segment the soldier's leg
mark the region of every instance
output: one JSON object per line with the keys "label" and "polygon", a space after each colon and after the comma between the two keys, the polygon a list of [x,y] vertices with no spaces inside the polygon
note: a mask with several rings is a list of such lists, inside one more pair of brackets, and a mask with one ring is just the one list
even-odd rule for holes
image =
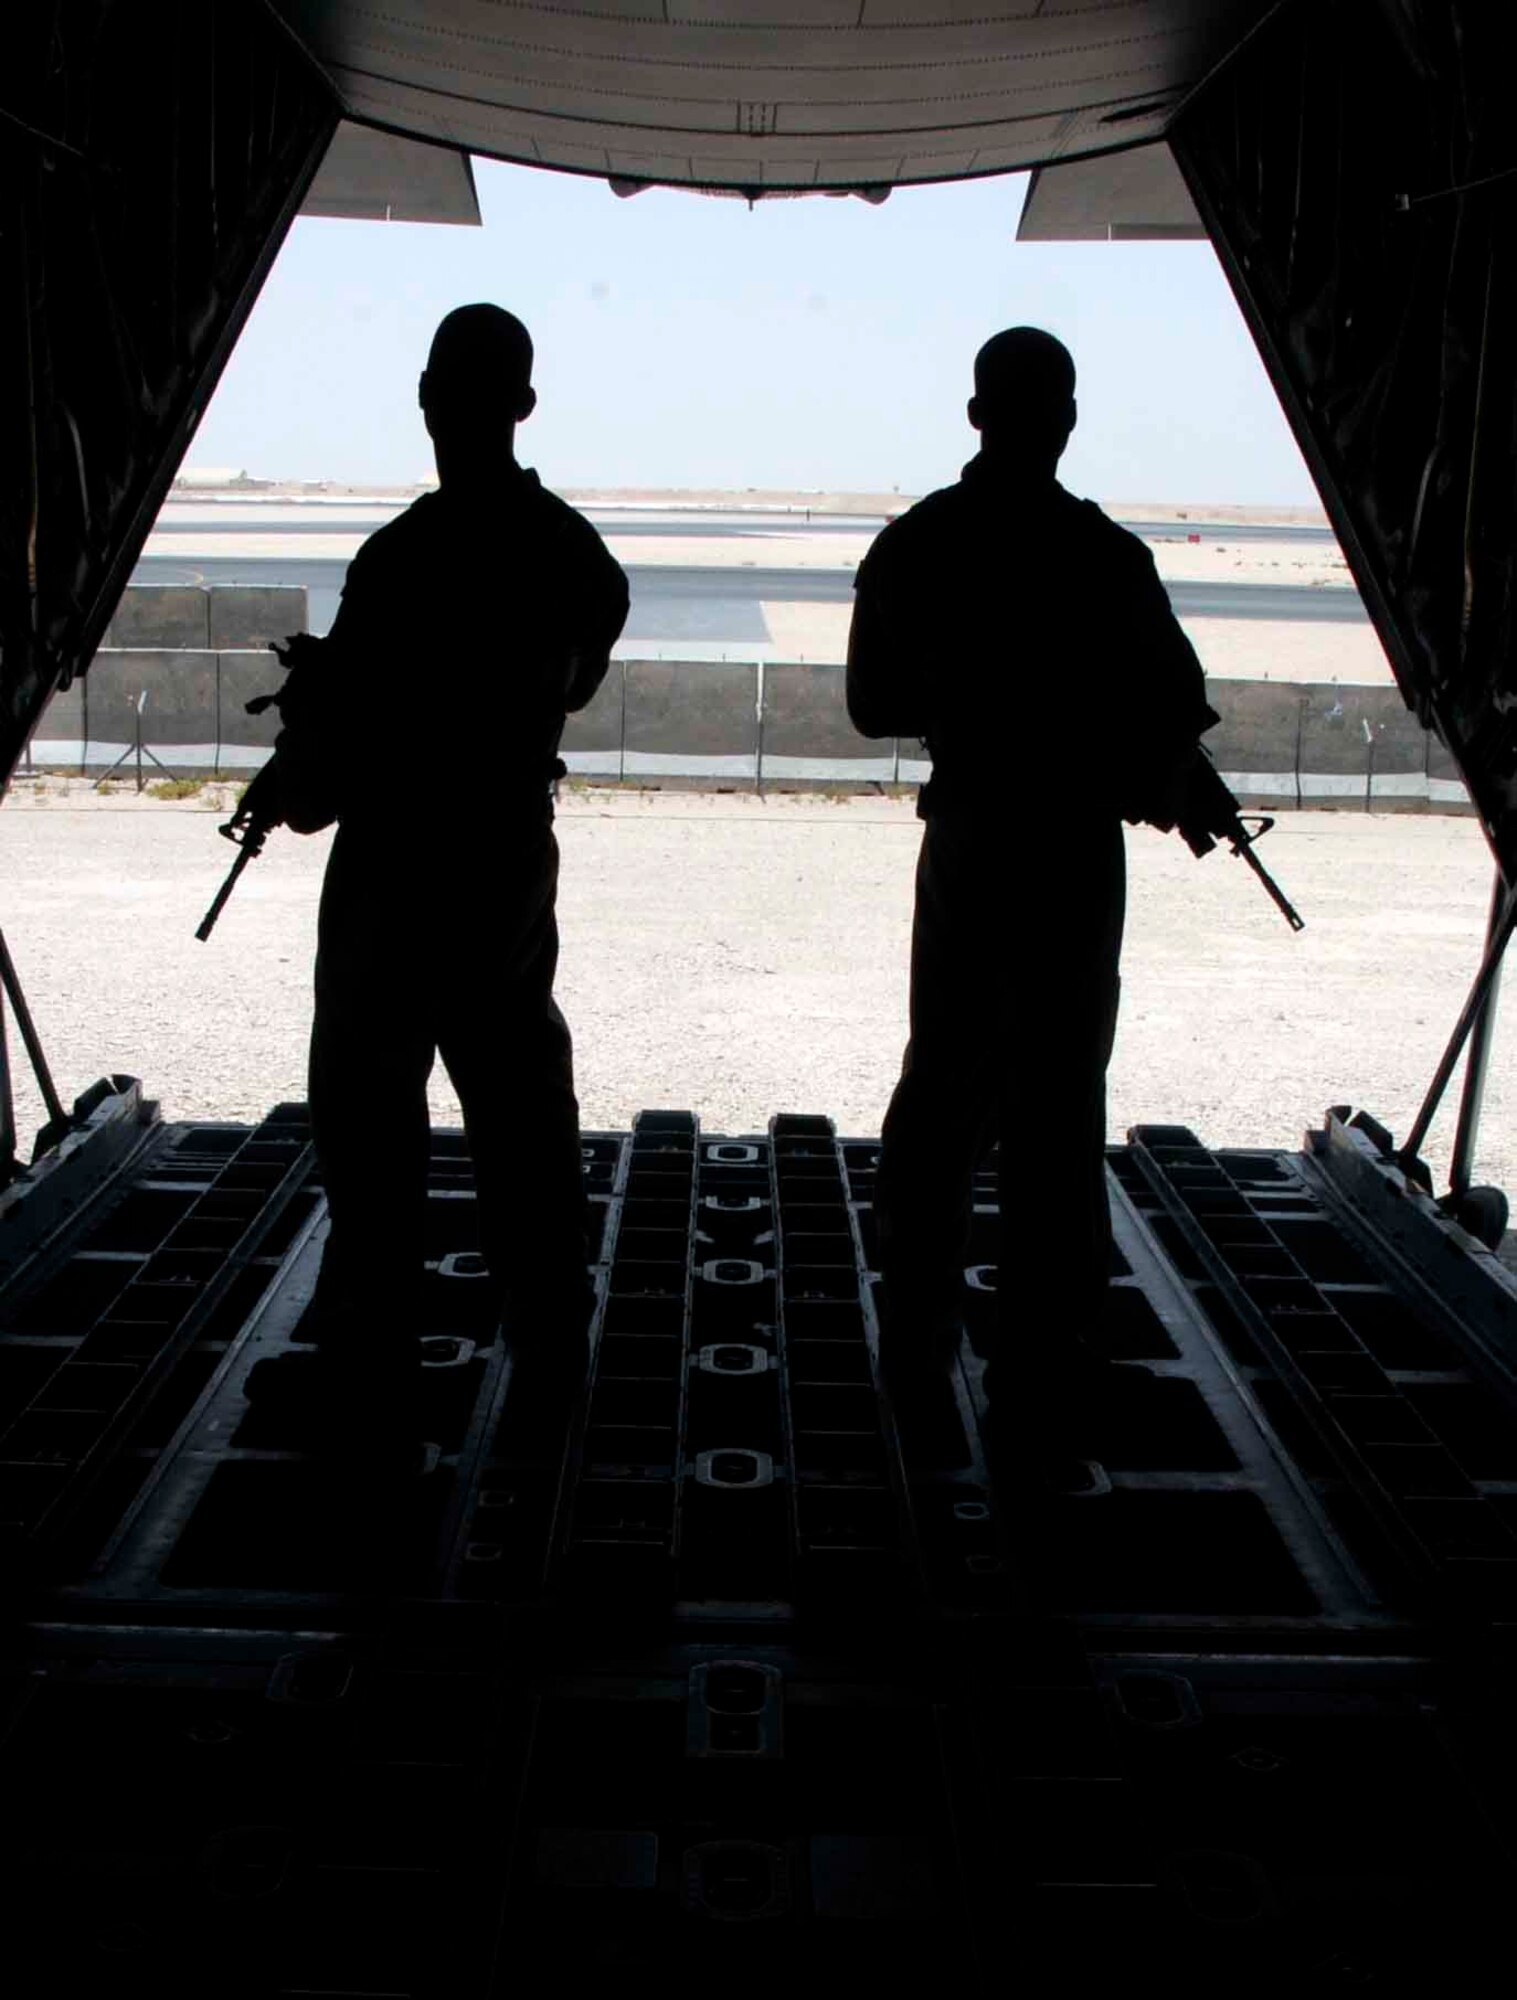
{"label": "soldier's leg", "polygon": [[939,1058],[931,1043],[914,1037],[906,1050],[902,1072],[884,1120],[875,1201],[881,1272],[892,1321],[930,1349],[956,1347],[970,1222],[973,1173],[985,1146],[988,1120],[982,1080]]}
{"label": "soldier's leg", "polygon": [[1106,1319],[1112,1255],[1112,1225],[1106,1173],[1107,1113],[1106,1082],[1120,1003],[1120,981],[1114,970],[1100,988],[1101,1007],[1091,1025],[1091,1039],[1084,1049],[1079,1094],[1071,1101],[1071,1145],[1079,1151],[1070,1164],[1071,1185],[1079,1190],[1079,1199],[1070,1206],[1071,1263],[1079,1274],[1076,1284],[1081,1343],[1094,1357],[1106,1356]]}
{"label": "soldier's leg", "polygon": [[987,1145],[995,1111],[993,991],[987,989],[985,938],[991,931],[974,889],[975,856],[966,831],[932,821],[925,830],[917,873],[911,966],[910,1037],[901,1074],[884,1120],[876,1195],[885,1338],[923,1358],[950,1358],[957,1345],[975,1168]]}
{"label": "soldier's leg", "polygon": [[557,851],[550,835],[529,876],[518,887],[498,952],[470,979],[462,981],[442,1016],[440,1049],[463,1106],[478,1192],[482,1249],[520,1338],[531,1338],[536,1327],[547,1340],[569,1322],[582,1331],[592,1293],[586,1271],[586,1213],[571,1035],[552,994],[559,945],[555,913]]}
{"label": "soldier's leg", "polygon": [[1111,1225],[1105,1175],[1106,1109],[1105,1075],[1116,1011],[1117,982],[1114,977],[1098,1011],[1085,1009],[1032,1037],[1046,1070],[1025,1076],[1009,1095],[1002,1124],[998,1170],[1000,1219],[997,1288],[998,1351],[989,1386],[999,1401],[1015,1395],[1033,1424],[1050,1428],[1077,1411],[1086,1386],[1105,1354],[1104,1323],[1111,1251]]}
{"label": "soldier's leg", "polygon": [[1038,978],[1009,1002],[1019,1058],[1008,1067],[1001,1082],[999,1350],[991,1389],[1004,1411],[1014,1398],[1026,1423],[1045,1443],[1074,1445],[1090,1432],[1088,1403],[1105,1353],[1105,1316],[1111,1252],[1111,1222],[1105,1175],[1106,1075],[1113,1044],[1120,989],[1117,969],[1124,911],[1120,831],[1086,855],[1079,878],[1063,888],[1064,920],[1051,908],[1043,912],[1043,930],[1050,943]]}
{"label": "soldier's leg", "polygon": [[495,1285],[516,1321],[588,1304],[590,1288],[586,1272],[586,1213],[570,1034],[560,1010],[550,1001],[540,1010],[503,1009],[497,1033],[450,1032],[444,1043],[443,1054],[463,1106],[479,1201],[481,1244]]}
{"label": "soldier's leg", "polygon": [[309,1097],[315,1143],[331,1220],[329,1271],[322,1273],[332,1349],[345,1348],[368,1367],[386,1367],[408,1375],[416,1360],[430,1129],[425,1090],[434,1055],[422,999],[405,970],[415,942],[339,872],[323,893],[309,1068]]}

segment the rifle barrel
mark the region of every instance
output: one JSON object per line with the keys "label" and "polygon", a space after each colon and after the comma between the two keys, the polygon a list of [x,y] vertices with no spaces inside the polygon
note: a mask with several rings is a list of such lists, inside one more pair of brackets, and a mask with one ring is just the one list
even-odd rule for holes
{"label": "rifle barrel", "polygon": [[197,941],[208,941],[223,910],[234,890],[241,873],[260,851],[262,842],[242,844],[218,892],[195,933]]}
{"label": "rifle barrel", "polygon": [[1305,922],[1255,852],[1252,839],[1240,823],[1233,838],[1233,851],[1244,859],[1253,871],[1294,932],[1305,929]]}

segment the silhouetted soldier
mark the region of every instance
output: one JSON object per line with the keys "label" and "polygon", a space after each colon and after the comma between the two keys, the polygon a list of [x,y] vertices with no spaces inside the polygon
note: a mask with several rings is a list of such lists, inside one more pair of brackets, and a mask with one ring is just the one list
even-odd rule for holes
{"label": "silhouetted soldier", "polygon": [[286,705],[281,801],[290,824],[306,831],[339,819],[321,900],[309,1086],[314,1135],[333,1225],[323,1277],[328,1355],[376,1428],[414,1429],[429,1148],[427,1080],[439,1052],[460,1097],[476,1179],[481,1242],[494,1286],[509,1303],[516,1355],[564,1384],[583,1374],[589,1304],[580,1142],[569,1029],[555,1001],[557,857],[551,791],[566,712],[583,707],[601,683],[628,610],[627,581],[592,526],[515,461],[514,428],[534,410],[531,338],[517,318],[490,304],[450,312],[436,331],[418,394],[435,452],[440,486],[370,537],[350,564],[337,619],[319,654],[300,667],[301,703]]}
{"label": "silhouetted soldier", "polygon": [[1035,1454],[1060,1465],[1082,1454],[1081,1407],[1100,1368],[1111,1240],[1104,1176],[1105,1080],[1117,1013],[1125,889],[1123,818],[1171,825],[1200,734],[1212,721],[1201,671],[1142,542],[1056,483],[1056,467],[1075,422],[1074,365],[1065,347],[1040,329],[1017,327],[994,336],[977,355],[968,416],[982,443],[957,484],[930,494],[879,535],[858,572],[847,678],[850,717],[864,735],[923,739],[933,762],[917,808],[926,823],[917,868],[908,1049],[883,1128],[876,1203],[881,1245],[883,1358],[890,1375],[925,1386],[958,1350],[974,1170],[998,1137],[1001,1216],[995,1414]]}

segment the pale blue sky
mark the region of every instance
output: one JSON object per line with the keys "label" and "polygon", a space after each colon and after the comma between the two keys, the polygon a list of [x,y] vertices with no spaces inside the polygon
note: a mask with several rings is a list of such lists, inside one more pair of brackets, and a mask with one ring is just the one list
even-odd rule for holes
{"label": "pale blue sky", "polygon": [[973,444],[963,413],[974,349],[994,329],[1020,321],[1044,325],[1068,341],[1079,367],[1081,423],[1062,468],[1068,486],[1099,499],[1300,503],[1316,497],[1209,244],[1016,244],[1024,176],[897,192],[879,209],[850,198],[745,203],[658,189],[621,201],[600,181],[476,161],[483,229],[308,220],[296,223],[189,454],[190,465],[239,467],[258,477],[404,483],[431,471],[428,442],[415,405],[415,384],[435,322],[456,303],[491,298],[521,314],[537,341],[540,410],[519,436],[520,455],[555,486],[778,487],[919,492],[953,478]]}

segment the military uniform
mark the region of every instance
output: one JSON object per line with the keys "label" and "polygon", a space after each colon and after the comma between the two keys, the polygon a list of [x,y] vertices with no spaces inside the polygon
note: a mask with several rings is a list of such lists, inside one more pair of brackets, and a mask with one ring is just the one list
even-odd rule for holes
{"label": "military uniform", "polygon": [[932,493],[880,533],[859,570],[848,674],[849,713],[864,735],[923,739],[930,749],[933,776],[924,788],[911,963],[910,1041],[883,1128],[877,1200],[889,1348],[897,1361],[945,1357],[958,1342],[973,1173],[998,1138],[1001,1232],[997,1286],[1001,1342],[1050,1424],[1076,1399],[1081,1358],[1099,1354],[1111,1247],[1104,1174],[1105,1078],[1116,1023],[1125,896],[1124,819],[1171,824],[1200,733],[1213,721],[1200,668],[1142,542],[1053,481],[1008,477],[982,452],[954,486]]}
{"label": "military uniform", "polygon": [[629,607],[626,579],[589,522],[512,465],[484,500],[445,489],[425,496],[367,540],[350,566],[338,615],[319,662],[300,671],[312,691],[280,741],[284,808],[297,828],[339,819],[321,898],[309,1083],[313,1130],[333,1225],[323,1283],[369,1370],[407,1380],[415,1361],[429,1143],[426,1082],[439,1052],[459,1093],[474,1166],[482,1247],[497,1290],[511,1300],[522,1339],[580,1317],[587,1299],[582,1175],[570,1032],[552,994],[558,947],[551,782],[566,712],[584,706],[600,684]]}

